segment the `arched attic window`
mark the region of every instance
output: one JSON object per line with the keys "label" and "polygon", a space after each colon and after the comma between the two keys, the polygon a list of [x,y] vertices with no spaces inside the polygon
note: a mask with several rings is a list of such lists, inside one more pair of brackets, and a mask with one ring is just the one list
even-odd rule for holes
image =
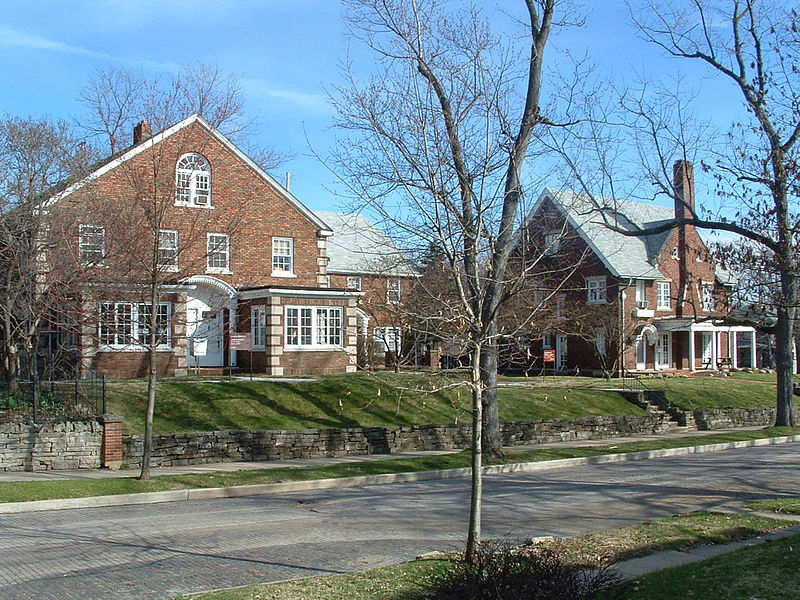
{"label": "arched attic window", "polygon": [[205,157],[197,153],[184,154],[179,160],[176,169],[176,204],[188,206],[194,206],[211,207],[211,165]]}

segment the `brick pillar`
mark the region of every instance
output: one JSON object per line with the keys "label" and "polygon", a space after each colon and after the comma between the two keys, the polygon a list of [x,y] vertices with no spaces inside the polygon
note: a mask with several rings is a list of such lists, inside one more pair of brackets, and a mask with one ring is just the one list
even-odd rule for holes
{"label": "brick pillar", "polygon": [[123,445],[122,441],[123,427],[123,418],[119,416],[108,414],[99,416],[98,421],[104,426],[103,441],[101,466],[115,471],[121,467],[123,460]]}

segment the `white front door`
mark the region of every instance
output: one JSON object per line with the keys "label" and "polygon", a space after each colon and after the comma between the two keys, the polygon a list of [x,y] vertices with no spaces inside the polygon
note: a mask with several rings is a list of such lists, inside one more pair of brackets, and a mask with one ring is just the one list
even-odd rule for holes
{"label": "white front door", "polygon": [[643,335],[636,347],[636,369],[640,371],[646,369],[646,352],[647,344],[646,340]]}
{"label": "white front door", "polygon": [[559,370],[563,370],[567,368],[567,336],[561,335],[556,335],[556,368]]}
{"label": "white front door", "polygon": [[656,340],[655,365],[655,369],[667,369],[671,367],[671,333],[661,333]]}
{"label": "white front door", "polygon": [[701,337],[702,359],[702,364],[703,368],[713,368],[713,341],[711,332],[702,332]]}
{"label": "white front door", "polygon": [[187,317],[186,330],[188,342],[188,357],[187,362],[190,367],[219,367],[224,365],[224,352],[223,317],[224,309],[210,298],[195,297],[187,300]]}

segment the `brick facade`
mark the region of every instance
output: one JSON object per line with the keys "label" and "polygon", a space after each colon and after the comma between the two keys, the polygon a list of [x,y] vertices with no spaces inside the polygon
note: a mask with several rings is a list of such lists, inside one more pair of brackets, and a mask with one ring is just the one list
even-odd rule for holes
{"label": "brick facade", "polygon": [[[154,256],[169,266],[159,266],[157,277],[169,331],[159,349],[156,368],[160,375],[184,374],[192,367],[232,367],[244,354],[230,349],[230,333],[250,330],[249,313],[254,297],[242,298],[242,290],[267,289],[262,304],[268,304],[267,348],[253,354],[252,368],[264,373],[341,372],[354,368],[355,332],[351,319],[355,295],[329,290],[326,277],[328,226],[200,117],[194,116],[151,138],[147,127],[138,128],[134,147],[100,167],[90,177],[53,198],[52,210],[69,216],[71,246],[65,249],[86,283],[78,292],[85,308],[76,335],[83,365],[119,378],[145,376],[150,359],[145,347]],[[285,306],[310,303],[314,306],[336,306],[342,309],[342,332],[339,347],[321,352],[310,345],[284,358]],[[89,230],[103,233],[102,260],[87,264],[85,257]],[[191,168],[183,181],[180,169],[187,156],[201,166]],[[249,356],[244,367],[251,368]]]}
{"label": "brick facade", "polygon": [[[614,223],[631,219],[644,229],[669,221],[690,218],[694,209],[694,178],[692,164],[678,160],[674,170],[676,198],[673,214],[667,209],[610,201],[611,209],[602,209],[614,215],[609,228],[597,208],[598,201],[565,194],[582,208],[567,205],[555,195],[545,193],[527,222],[524,243],[514,254],[516,263],[543,258],[531,285],[549,290],[552,296],[537,322],[541,327],[529,348],[534,360],[524,361],[523,368],[541,368],[544,345],[558,347],[557,369],[584,371],[609,370],[610,357],[618,358],[614,371],[693,370],[746,363],[753,359],[738,354],[737,335],[753,336],[751,328],[726,325],[732,289],[730,281],[721,279],[709,251],[694,226],[687,224],[642,238],[613,231]],[[602,360],[597,348],[605,341],[605,356]],[[554,238],[558,239],[555,251],[546,243]],[[633,211],[630,218],[624,215],[625,209]]]}

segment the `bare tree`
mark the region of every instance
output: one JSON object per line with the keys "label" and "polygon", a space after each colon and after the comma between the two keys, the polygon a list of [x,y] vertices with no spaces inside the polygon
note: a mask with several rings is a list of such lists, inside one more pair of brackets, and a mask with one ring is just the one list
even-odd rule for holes
{"label": "bare tree", "polygon": [[54,123],[42,118],[5,117],[0,123],[0,319],[2,367],[9,388],[14,389],[22,366],[29,375],[36,367],[34,363],[39,337],[43,324],[54,319],[57,311],[61,319],[68,318],[68,297],[75,275],[73,270],[64,268],[63,259],[55,249],[62,246],[69,223],[62,215],[53,213],[45,208],[46,193],[60,183],[78,177],[92,162],[92,151],[76,137],[65,122]]}
{"label": "bare tree", "polygon": [[247,133],[254,123],[244,115],[244,100],[239,80],[215,65],[199,63],[182,68],[177,74],[147,78],[142,72],[110,68],[97,70],[80,92],[79,99],[88,109],[88,116],[78,124],[91,135],[102,138],[111,154],[116,154],[127,148],[130,132],[137,123],[148,119],[155,131],[160,131],[192,114],[198,114],[228,137],[245,146],[252,159],[266,170],[273,170],[285,162],[290,156],[273,148],[248,144]]}
{"label": "bare tree", "polygon": [[[522,169],[535,131],[548,123],[540,102],[545,50],[553,26],[557,24],[555,0],[522,0],[518,5],[525,15],[514,23],[524,32],[518,44],[493,32],[488,19],[476,8],[455,7],[439,0],[347,0],[348,17],[355,35],[375,53],[379,72],[364,85],[349,71],[349,86],[337,90],[335,101],[339,128],[345,135],[335,153],[336,166],[359,203],[381,218],[399,246],[413,255],[421,253],[433,242],[441,249],[447,272],[451,274],[452,293],[429,289],[427,324],[441,331],[458,331],[472,359],[468,381],[473,398],[472,495],[467,551],[472,556],[480,539],[480,514],[482,450],[499,455],[502,451],[497,403],[497,365],[498,317],[501,307],[522,279],[518,271],[510,282],[507,269],[519,220],[518,210],[523,199]],[[560,13],[570,15],[568,9],[558,2]]]}
{"label": "bare tree", "polygon": [[[757,0],[730,0],[712,3],[676,2],[653,4],[642,17],[635,17],[636,24],[646,40],[662,48],[672,56],[702,62],[714,74],[730,82],[733,93],[740,95],[744,109],[739,121],[734,123],[713,154],[703,165],[718,182],[717,195],[723,202],[716,213],[701,216],[690,210],[687,218],[674,225],[689,224],[700,228],[727,231],[757,243],[768,252],[779,276],[779,293],[777,298],[776,357],[778,378],[776,425],[793,426],[797,424],[792,389],[792,356],[794,317],[798,305],[797,204],[800,193],[797,164],[800,133],[800,73],[797,68],[800,57],[800,14],[797,9],[781,3]],[[677,197],[671,185],[663,189]]]}

